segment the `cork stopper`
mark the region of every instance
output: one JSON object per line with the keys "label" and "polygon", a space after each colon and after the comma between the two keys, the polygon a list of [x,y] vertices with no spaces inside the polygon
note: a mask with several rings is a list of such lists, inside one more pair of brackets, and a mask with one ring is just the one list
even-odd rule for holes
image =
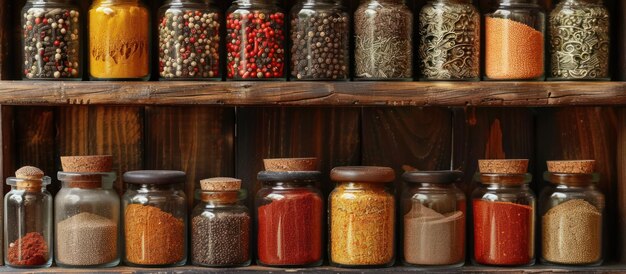
{"label": "cork stopper", "polygon": [[265,159],[263,160],[266,171],[318,171],[318,159],[313,157],[308,158],[281,158]]}
{"label": "cork stopper", "polygon": [[[99,173],[112,172],[113,157],[110,155],[90,155],[88,156],[62,156],[61,161],[63,172],[78,173]],[[70,187],[83,188],[97,188],[101,186],[102,174],[95,174],[91,175],[85,174],[85,175],[72,178],[72,182],[68,183]]]}
{"label": "cork stopper", "polygon": [[214,178],[204,179],[200,181],[201,188],[202,192],[201,195],[201,199],[206,202],[213,201],[217,201],[229,203],[236,202],[239,194],[238,191],[241,187],[241,181],[240,179],[225,177],[216,177]]}
{"label": "cork stopper", "polygon": [[522,174],[527,173],[529,160],[527,159],[506,159],[488,160],[482,159],[484,160],[479,160],[479,173],[506,174]]}
{"label": "cork stopper", "polygon": [[29,166],[25,166],[18,169],[15,173],[15,177],[22,180],[18,181],[16,185],[18,190],[24,190],[33,192],[36,191],[40,191],[43,181],[44,172],[37,167]]}
{"label": "cork stopper", "polygon": [[566,160],[562,161],[547,161],[548,171],[554,173],[559,173],[580,174],[587,174],[594,173],[595,169],[595,160]]}

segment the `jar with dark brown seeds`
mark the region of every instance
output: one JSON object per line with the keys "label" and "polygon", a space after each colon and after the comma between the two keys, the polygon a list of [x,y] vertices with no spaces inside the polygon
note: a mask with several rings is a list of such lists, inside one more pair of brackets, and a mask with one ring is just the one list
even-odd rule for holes
{"label": "jar with dark brown seeds", "polygon": [[348,78],[349,70],[349,15],[338,0],[301,0],[291,11],[291,36],[292,40],[291,55],[291,77],[295,80],[344,80]]}

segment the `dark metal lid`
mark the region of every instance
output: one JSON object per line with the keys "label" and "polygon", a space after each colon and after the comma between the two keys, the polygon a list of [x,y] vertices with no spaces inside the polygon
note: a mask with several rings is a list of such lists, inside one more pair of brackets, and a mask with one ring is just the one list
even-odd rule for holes
{"label": "dark metal lid", "polygon": [[406,172],[401,176],[406,182],[419,183],[447,184],[453,183],[459,180],[463,176],[463,172],[456,170],[443,170],[439,171],[412,171]]}
{"label": "dark metal lid", "polygon": [[131,171],[123,173],[123,178],[124,182],[134,184],[170,184],[185,183],[185,173],[181,171],[167,170],[139,170],[137,171]]}
{"label": "dark metal lid", "polygon": [[260,171],[257,176],[257,180],[265,182],[274,182],[297,181],[318,181],[321,177],[321,171]]}
{"label": "dark metal lid", "polygon": [[391,182],[395,180],[395,173],[393,169],[388,167],[370,166],[345,166],[343,167],[336,167],[332,169],[330,174],[331,180],[338,182],[353,182],[376,183],[386,183]]}

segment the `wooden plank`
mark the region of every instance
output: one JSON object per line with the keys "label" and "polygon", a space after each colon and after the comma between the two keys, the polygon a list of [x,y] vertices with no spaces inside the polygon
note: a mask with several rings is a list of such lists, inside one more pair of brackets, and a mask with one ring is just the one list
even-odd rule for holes
{"label": "wooden plank", "polygon": [[[9,50],[9,46],[10,24],[3,24],[0,28],[0,79],[5,80],[10,78],[8,68],[10,67],[8,57]],[[8,6],[11,1],[7,0],[0,0],[0,7],[4,7],[0,9],[0,22],[9,22],[9,10]]]}
{"label": "wooden plank", "polygon": [[[14,172],[14,138],[13,134],[14,130],[13,115],[13,107],[7,106],[0,106],[0,150],[2,154],[0,157],[0,178],[3,183],[3,187],[0,187],[0,194],[4,198],[4,194],[8,192],[9,189],[3,189],[6,187],[4,183],[7,177],[10,177]],[[0,206],[0,218],[4,219],[4,202]],[[0,230],[4,231],[4,222],[0,226]],[[0,241],[4,242],[4,233],[0,237]],[[4,258],[3,254],[4,250],[0,250],[0,257]],[[3,265],[3,260],[0,264]]]}
{"label": "wooden plank", "polygon": [[615,258],[622,263],[626,263],[626,169],[622,168],[626,166],[626,108],[621,108],[616,112],[618,113],[617,136],[617,146],[616,153],[617,157],[616,161],[617,167],[617,212],[617,216],[618,226],[616,232],[618,236],[618,244],[620,248],[616,251]]}
{"label": "wooden plank", "polygon": [[611,30],[612,28],[613,34],[612,38],[616,42],[611,44],[613,45],[612,49],[613,51],[611,54],[618,56],[613,60],[614,64],[613,68],[615,68],[614,78],[622,81],[626,80],[626,10],[626,1],[620,0],[616,0],[612,6],[612,11],[616,11],[611,13],[612,23]]}

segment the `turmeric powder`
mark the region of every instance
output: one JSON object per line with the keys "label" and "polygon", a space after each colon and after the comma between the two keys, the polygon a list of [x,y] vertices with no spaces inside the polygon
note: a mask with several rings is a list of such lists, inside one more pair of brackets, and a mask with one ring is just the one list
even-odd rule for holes
{"label": "turmeric powder", "polygon": [[147,8],[137,0],[95,0],[89,12],[89,43],[90,73],[91,77],[99,79],[114,79],[147,78],[149,74],[149,28],[149,14]]}

